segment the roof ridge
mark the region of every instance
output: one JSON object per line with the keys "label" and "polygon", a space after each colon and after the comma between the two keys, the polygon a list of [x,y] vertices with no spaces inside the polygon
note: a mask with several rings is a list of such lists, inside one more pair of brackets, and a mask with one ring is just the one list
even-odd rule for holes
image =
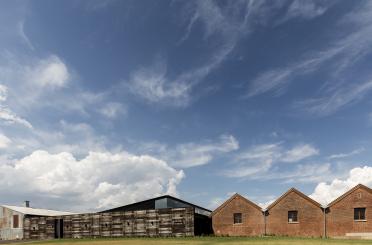
{"label": "roof ridge", "polygon": [[237,197],[239,197],[243,199],[246,202],[253,206],[261,211],[263,211],[262,207],[261,207],[252,201],[238,193],[236,193],[234,194],[219,206],[211,213],[211,217],[212,216],[218,212],[223,208],[229,203]]}
{"label": "roof ridge", "polygon": [[355,191],[360,188],[366,189],[368,192],[372,193],[372,189],[367,186],[363,184],[360,183],[351,188],[343,194],[338,197],[331,202],[327,205],[328,208],[332,206],[340,201]]}
{"label": "roof ridge", "polygon": [[294,192],[303,198],[314,204],[315,206],[322,207],[322,205],[302,192],[297,189],[293,187],[292,187],[289,189],[283,194],[279,197],[264,210],[268,210],[275,206],[277,204],[288,195],[293,192]]}

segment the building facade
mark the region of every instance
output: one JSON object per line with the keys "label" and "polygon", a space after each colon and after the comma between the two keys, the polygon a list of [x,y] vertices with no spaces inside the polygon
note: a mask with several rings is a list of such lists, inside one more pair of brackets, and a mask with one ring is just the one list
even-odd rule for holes
{"label": "building facade", "polygon": [[364,185],[358,185],[329,204],[327,208],[326,222],[327,234],[330,237],[357,236],[372,236],[372,190]]}
{"label": "building facade", "polygon": [[280,197],[266,209],[265,213],[266,225],[266,229],[265,234],[269,235],[286,236],[311,237],[322,237],[325,235],[324,218],[324,210],[321,205],[296,189],[292,188]]}
{"label": "building facade", "polygon": [[29,202],[25,202],[25,206],[24,207],[4,205],[0,205],[0,240],[10,240],[23,239],[25,238],[24,233],[24,228],[27,222],[26,220],[32,217],[53,217],[61,215],[68,215],[73,214],[68,212],[63,212],[52,210],[29,208]]}
{"label": "building facade", "polygon": [[235,194],[212,213],[212,221],[214,234],[220,236],[259,236],[263,234],[264,230],[264,216],[262,215],[262,211],[260,207],[242,196],[238,194]]}
{"label": "building facade", "polygon": [[360,184],[359,184],[335,200],[325,207],[296,189],[292,188],[285,193],[265,209],[263,210],[255,204],[238,194],[234,195],[225,202],[212,213],[212,222],[215,235],[240,236],[258,236],[265,235],[286,236],[309,237],[342,237],[367,238],[372,239],[372,195],[372,189]]}

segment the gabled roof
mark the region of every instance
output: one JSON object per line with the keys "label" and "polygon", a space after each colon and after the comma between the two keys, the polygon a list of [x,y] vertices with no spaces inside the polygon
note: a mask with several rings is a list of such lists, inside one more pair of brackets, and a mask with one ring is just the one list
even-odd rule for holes
{"label": "gabled roof", "polygon": [[213,211],[211,215],[213,216],[214,215],[222,209],[237,197],[241,198],[242,200],[246,202],[250,205],[261,211],[262,211],[262,208],[258,206],[258,205],[251,201],[241,195],[237,193],[236,193],[232,196],[217,208]]}
{"label": "gabled roof", "polygon": [[295,193],[313,204],[321,208],[322,206],[322,205],[306,195],[298,190],[294,188],[291,188],[285,193],[281,196],[275,201],[266,208],[266,210],[268,210],[275,206],[277,204],[291,193]]}
{"label": "gabled roof", "polygon": [[363,189],[367,191],[372,194],[372,189],[362,184],[359,184],[357,185],[342,195],[335,199],[335,200],[328,204],[328,207],[330,207],[337,203],[355,191],[359,189]]}
{"label": "gabled roof", "polygon": [[14,206],[6,205],[1,205],[1,206],[12,210],[26,215],[45,216],[55,216],[70,215],[74,214],[74,213],[58,211],[54,210],[40,209],[25,207]]}

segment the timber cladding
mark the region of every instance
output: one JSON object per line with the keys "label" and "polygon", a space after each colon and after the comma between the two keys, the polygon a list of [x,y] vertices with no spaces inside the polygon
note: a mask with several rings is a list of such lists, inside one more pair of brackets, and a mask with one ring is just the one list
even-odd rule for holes
{"label": "timber cladding", "polygon": [[[372,193],[371,189],[362,185],[358,185],[331,203],[327,209],[327,218],[326,222],[327,226],[327,234],[332,237],[345,236],[346,233],[367,233],[372,232]],[[365,211],[364,217],[354,217],[355,209],[364,209]]]}
{"label": "timber cladding", "polygon": [[[215,235],[242,236],[258,236],[263,234],[264,230],[264,217],[262,214],[261,208],[238,194],[236,194],[228,200],[212,213],[212,222],[213,230]],[[240,216],[240,219],[234,221],[234,213],[236,217]]]}
{"label": "timber cladding", "polygon": [[323,210],[320,204],[311,199],[297,190],[292,188],[267,208],[266,215],[266,234],[271,235],[290,236],[313,237],[322,237],[324,230],[324,217]]}
{"label": "timber cladding", "polygon": [[80,238],[119,237],[154,237],[158,236],[162,237],[175,236],[194,236],[194,208],[174,208],[172,209],[146,210],[87,214],[82,214],[54,217],[25,217],[24,228],[24,239],[31,239],[76,238]]}

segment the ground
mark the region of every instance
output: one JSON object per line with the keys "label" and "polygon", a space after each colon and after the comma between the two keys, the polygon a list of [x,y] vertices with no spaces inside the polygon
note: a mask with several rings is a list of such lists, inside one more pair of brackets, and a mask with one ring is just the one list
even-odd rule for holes
{"label": "ground", "polygon": [[350,240],[328,239],[324,240],[320,239],[285,238],[276,237],[266,238],[245,238],[219,237],[206,237],[204,238],[168,238],[164,239],[160,238],[148,238],[104,239],[86,239],[64,240],[42,241],[27,243],[28,244],[41,244],[46,245],[50,244],[67,245],[106,245],[150,245],[152,244],[159,245],[210,245],[215,244],[240,245],[244,244],[251,245],[298,245],[347,245],[351,244],[353,245],[372,244],[372,240]]}

